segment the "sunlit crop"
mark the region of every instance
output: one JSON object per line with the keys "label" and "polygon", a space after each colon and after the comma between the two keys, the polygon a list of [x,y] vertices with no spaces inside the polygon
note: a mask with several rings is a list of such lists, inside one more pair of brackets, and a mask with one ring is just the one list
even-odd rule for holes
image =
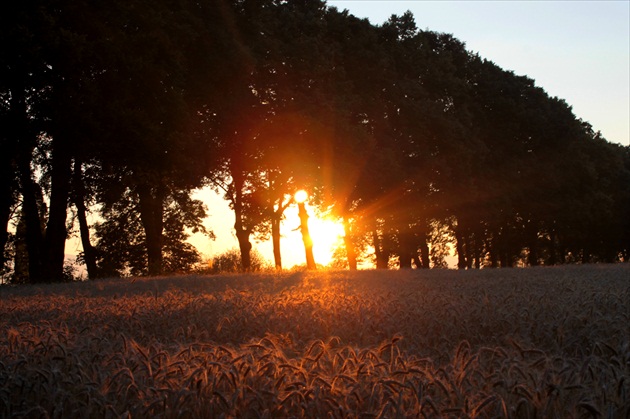
{"label": "sunlit crop", "polygon": [[618,265],[465,272],[443,271],[377,272],[315,272],[241,276],[221,276],[115,280],[60,285],[0,288],[0,417],[425,417],[429,418],[492,417],[598,417],[627,418],[630,412],[630,267]]}

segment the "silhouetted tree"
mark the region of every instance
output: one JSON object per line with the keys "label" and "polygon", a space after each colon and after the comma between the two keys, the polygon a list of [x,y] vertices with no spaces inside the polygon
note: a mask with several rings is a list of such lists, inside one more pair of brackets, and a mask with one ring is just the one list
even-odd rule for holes
{"label": "silhouetted tree", "polygon": [[[17,281],[60,281],[66,278],[63,266],[68,204],[75,207],[88,275],[158,274],[189,269],[199,257],[186,241],[185,228],[200,228],[204,210],[189,197],[192,190],[209,183],[224,194],[234,212],[242,269],[251,269],[251,239],[273,238],[275,266],[281,269],[280,223],[296,189],[308,189],[313,204],[344,222],[347,265],[354,270],[369,242],[378,268],[389,268],[396,259],[400,268],[444,267],[446,237],[454,240],[460,268],[629,260],[630,165],[628,148],[610,144],[576,115],[564,100],[550,96],[530,78],[512,73],[466,50],[465,44],[451,35],[418,29],[413,14],[394,15],[380,27],[317,1],[248,0],[160,3],[138,0],[95,3],[84,0],[52,2],[3,3],[0,10],[0,250],[12,244]],[[20,216],[15,237],[10,241],[9,224],[13,212]],[[90,227],[87,214],[98,209],[102,221]]]}
{"label": "silhouetted tree", "polygon": [[[96,241],[95,250],[98,257],[98,276],[112,276],[145,275],[149,274],[145,234],[146,230],[142,223],[139,195],[130,189],[125,189],[120,197],[114,201],[112,205],[105,205],[100,213],[104,221],[95,224]],[[201,221],[205,216],[205,209],[201,201],[191,199],[188,193],[178,190],[165,190],[164,204],[162,246],[162,265],[164,274],[190,271],[200,260],[200,256],[196,249],[185,241],[188,237],[187,229],[193,232],[212,233],[206,231]]]}

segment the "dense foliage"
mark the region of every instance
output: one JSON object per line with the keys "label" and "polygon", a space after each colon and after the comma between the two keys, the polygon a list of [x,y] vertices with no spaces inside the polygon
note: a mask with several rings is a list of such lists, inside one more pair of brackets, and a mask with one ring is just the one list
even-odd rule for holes
{"label": "dense foliage", "polygon": [[630,361],[628,327],[630,301],[627,264],[550,267],[517,270],[309,272],[275,274],[116,279],[22,287],[0,286],[0,417],[91,417],[114,418],[194,417],[471,418],[626,418],[630,413]]}
{"label": "dense foliage", "polygon": [[386,268],[395,262],[400,268],[441,266],[444,235],[454,237],[460,268],[469,268],[629,260],[630,240],[630,148],[608,142],[561,99],[550,96],[526,76],[518,76],[467,50],[464,43],[450,35],[418,29],[410,12],[378,26],[326,5],[324,1],[234,0],[175,1],[117,0],[98,5],[86,0],[3,2],[0,11],[0,265],[15,282],[64,281],[63,267],[70,209],[76,218],[89,277],[188,271],[200,257],[186,242],[188,232],[201,229],[205,208],[189,196],[194,189],[208,184],[223,194],[233,208],[242,269],[251,269],[251,236],[272,237],[276,267],[280,268],[280,222],[296,188],[309,188],[318,204],[340,218],[346,227],[345,250],[349,268],[354,269],[363,249],[373,249],[377,267]]}
{"label": "dense foliage", "polygon": [[[240,273],[244,270],[241,259],[240,250],[233,248],[215,256],[207,262],[207,266],[197,270],[198,274]],[[250,262],[251,264],[249,268],[250,272],[260,272],[269,269],[268,263],[260,253],[256,250],[252,250],[250,254]]]}

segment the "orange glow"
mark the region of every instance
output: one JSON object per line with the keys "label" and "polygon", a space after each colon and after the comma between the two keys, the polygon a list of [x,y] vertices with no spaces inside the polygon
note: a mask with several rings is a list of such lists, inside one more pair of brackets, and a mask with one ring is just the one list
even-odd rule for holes
{"label": "orange glow", "polygon": [[[326,266],[331,262],[334,249],[339,246],[344,234],[344,229],[342,224],[326,217],[319,217],[315,208],[307,208],[308,218],[309,234],[313,244],[314,259],[317,264]],[[293,197],[298,204],[303,204],[308,200],[309,196],[305,190],[298,190]],[[292,211],[286,211],[288,223],[299,225],[298,214],[293,215]],[[296,244],[295,249],[302,247]],[[296,240],[298,236],[296,233]]]}
{"label": "orange glow", "polygon": [[325,218],[324,219],[314,217],[309,220],[312,240],[313,238],[313,248],[315,255],[315,259],[317,263],[325,266],[331,262],[334,249],[340,245],[344,236],[344,229],[342,224],[333,220]]}
{"label": "orange glow", "polygon": [[308,198],[308,194],[307,192],[303,190],[300,190],[295,193],[294,198],[296,202],[301,203],[305,202]]}

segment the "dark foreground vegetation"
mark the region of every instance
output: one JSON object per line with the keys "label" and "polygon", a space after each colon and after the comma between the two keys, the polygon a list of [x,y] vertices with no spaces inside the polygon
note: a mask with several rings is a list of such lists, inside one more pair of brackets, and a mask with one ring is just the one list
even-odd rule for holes
{"label": "dark foreground vegetation", "polygon": [[257,275],[168,277],[100,280],[81,283],[0,287],[0,416],[17,418],[118,417],[148,418],[195,417],[318,417],[537,418],[627,418],[630,413],[630,269],[627,264],[468,271],[447,270],[330,272]]}
{"label": "dark foreground vegetation", "polygon": [[233,210],[243,269],[250,269],[251,237],[273,237],[276,267],[281,268],[279,223],[295,189],[308,189],[313,204],[344,221],[347,265],[351,270],[370,248],[377,267],[386,269],[394,259],[401,268],[444,266],[445,241],[456,242],[459,268],[627,261],[630,244],[630,149],[607,141],[589,123],[578,118],[564,100],[550,96],[533,80],[506,70],[470,51],[452,35],[418,29],[410,12],[377,26],[328,6],[322,1],[233,0],[171,1],[115,0],[98,3],[89,0],[33,1],[3,1],[0,10],[0,267],[11,283],[65,281],[64,253],[71,214],[83,247],[82,259],[90,278],[190,271],[200,256],[186,240],[189,231],[203,231],[204,206],[190,196],[194,189],[209,185],[225,196]]}

